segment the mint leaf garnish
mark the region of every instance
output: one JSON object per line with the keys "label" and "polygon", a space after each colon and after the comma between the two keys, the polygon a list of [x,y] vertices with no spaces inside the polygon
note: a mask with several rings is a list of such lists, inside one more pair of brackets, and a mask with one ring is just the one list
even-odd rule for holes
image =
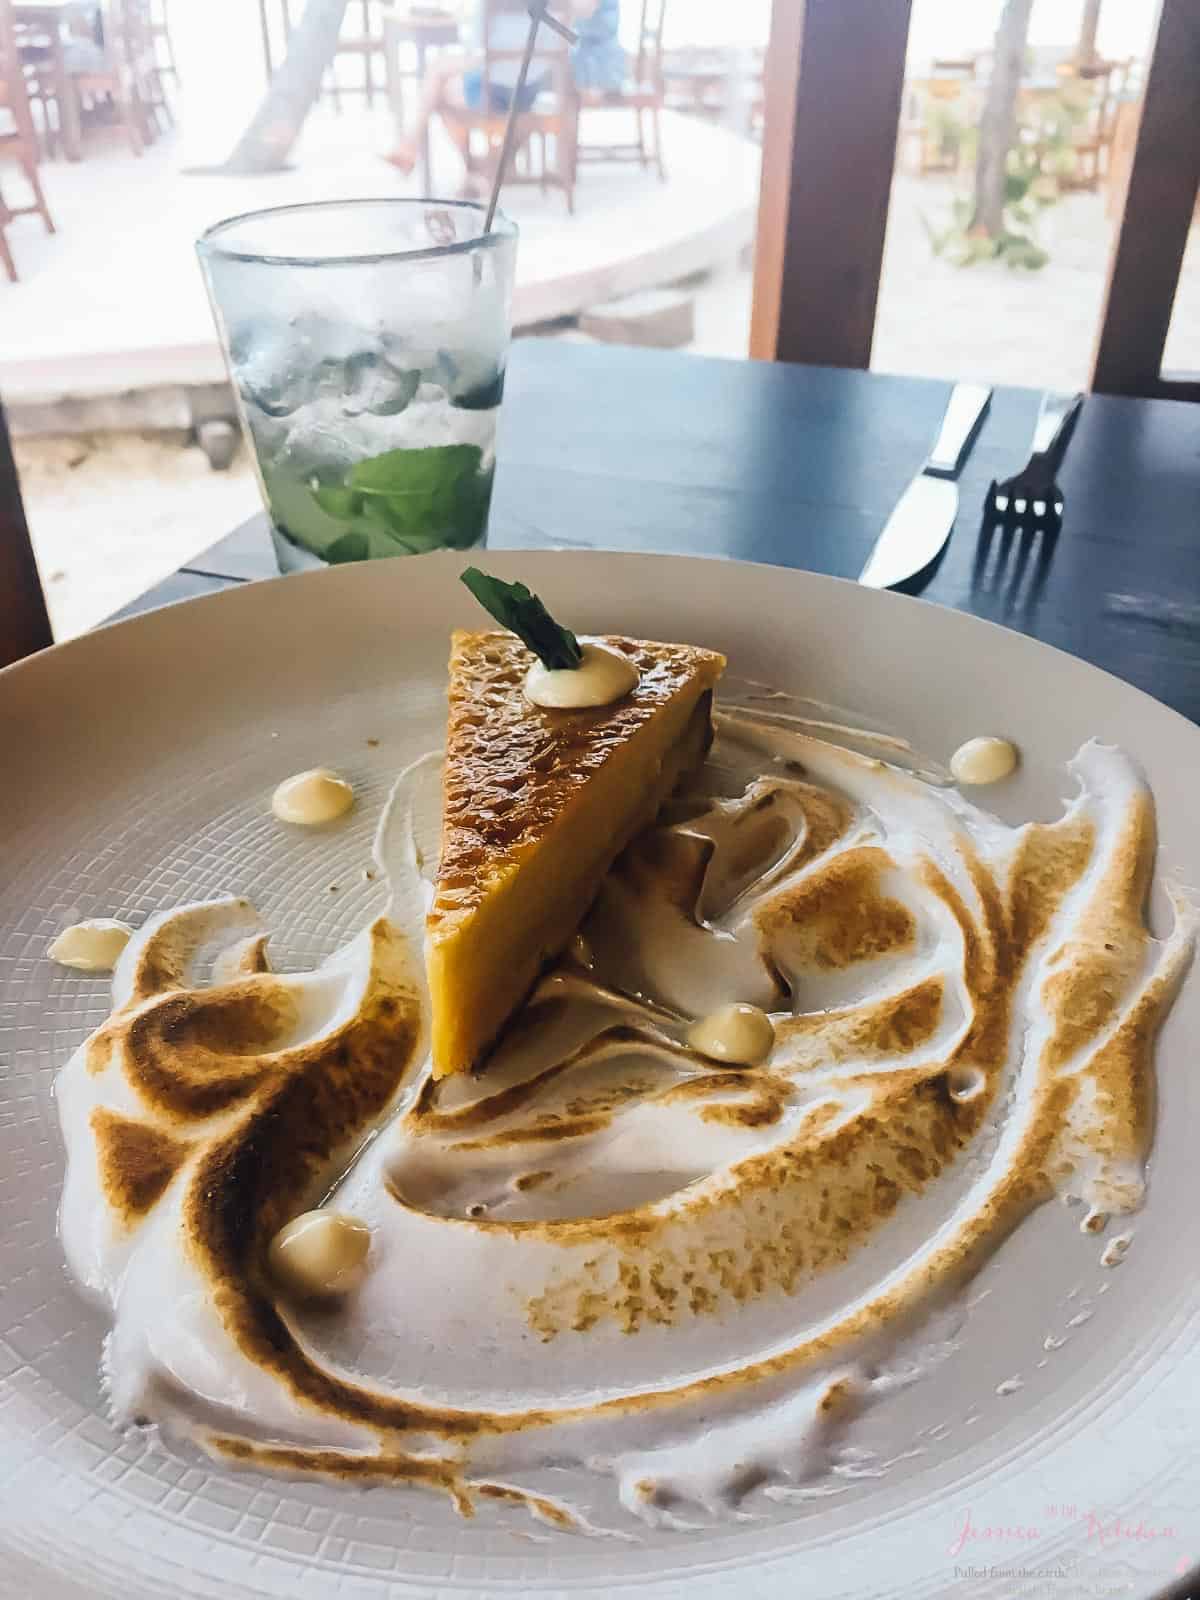
{"label": "mint leaf garnish", "polygon": [[539,598],[521,583],[507,583],[472,567],[461,573],[461,579],[479,602],[501,625],[518,636],[538,657],[548,670],[577,669],[582,661],[582,651],[575,635],[552,618]]}

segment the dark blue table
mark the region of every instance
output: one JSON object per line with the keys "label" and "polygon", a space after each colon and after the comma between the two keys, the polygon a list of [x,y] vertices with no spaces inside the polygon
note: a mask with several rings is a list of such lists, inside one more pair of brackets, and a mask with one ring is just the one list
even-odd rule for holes
{"label": "dark blue table", "polygon": [[[528,339],[513,347],[502,425],[490,542],[495,547],[585,547],[682,552],[782,564],[851,577],[859,572],[878,531],[931,445],[949,390],[942,382],[841,370],[707,359],[689,355]],[[980,537],[980,511],[989,479],[1017,471],[1028,453],[1039,397],[1035,390],[1001,389],[962,477],[960,518],[944,558],[915,593],[1008,625],[1105,667],[1200,722],[1200,406],[1089,396],[1061,475],[1067,503],[1063,532],[1053,544],[1019,535]],[[120,614],[275,574],[265,517],[255,517]]]}

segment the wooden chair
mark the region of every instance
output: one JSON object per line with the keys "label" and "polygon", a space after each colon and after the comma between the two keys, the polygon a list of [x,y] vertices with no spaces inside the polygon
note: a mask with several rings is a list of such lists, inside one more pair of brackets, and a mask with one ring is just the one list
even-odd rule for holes
{"label": "wooden chair", "polygon": [[1102,61],[1078,68],[1076,78],[1092,87],[1092,97],[1085,123],[1076,130],[1072,140],[1075,157],[1075,169],[1060,179],[1061,187],[1094,192],[1106,175],[1110,161],[1119,108],[1132,64],[1129,60],[1117,61]]}
{"label": "wooden chair", "polygon": [[903,151],[915,150],[916,159],[911,168],[919,178],[932,173],[951,173],[957,171],[961,162],[962,138],[953,131],[960,126],[965,129],[969,105],[967,88],[974,76],[973,67],[971,73],[948,73],[910,80],[905,85],[899,144]]}
{"label": "wooden chair", "polygon": [[664,88],[664,105],[669,109],[715,121],[723,119],[727,108],[728,64],[719,52],[709,48],[686,46],[664,51],[662,63],[662,76]]}
{"label": "wooden chair", "polygon": [[107,0],[104,11],[104,31],[107,57],[106,70],[100,83],[83,72],[75,77],[81,94],[105,92],[117,105],[136,153],[157,139],[164,123],[169,126],[174,120],[163,87],[153,0]]}
{"label": "wooden chair", "polygon": [[[102,43],[90,37],[78,37],[66,43],[66,75],[49,70],[51,62],[29,47],[25,50],[27,75],[35,98],[41,103],[43,128],[49,153],[53,154],[67,118],[79,129],[87,127],[88,114],[111,113],[123,129],[135,156],[157,138],[162,124],[174,121],[162,84],[163,69],[158,58],[159,35],[151,0],[108,0],[102,9]],[[74,104],[67,106],[62,102],[69,94]]]}
{"label": "wooden chair", "polygon": [[151,11],[151,30],[154,40],[159,78],[169,75],[177,85],[179,77],[169,22],[169,0],[152,0]]}
{"label": "wooden chair", "polygon": [[[612,143],[577,143],[577,161],[582,162],[608,162],[637,161],[644,169],[653,161],[661,181],[666,179],[661,132],[661,115],[666,99],[663,41],[667,0],[642,0],[637,52],[631,75],[619,90],[607,91],[584,89],[579,92],[580,111],[615,106],[635,112],[637,135],[636,142]],[[647,117],[653,134],[652,146],[646,139]]]}
{"label": "wooden chair", "polygon": [[[505,179],[506,184],[537,184],[544,190],[557,187],[565,193],[569,213],[573,214],[577,162],[578,102],[571,77],[569,46],[555,34],[545,29],[539,36],[535,65],[550,81],[529,110],[520,113],[511,167]],[[481,190],[490,187],[505,131],[507,112],[484,105],[473,107],[449,104],[438,108],[441,119],[463,155],[469,177]],[[486,102],[488,82],[495,81],[493,69],[503,63],[507,67],[521,59],[522,50],[493,48],[492,39],[496,18],[507,13],[528,14],[520,0],[484,0],[482,68],[483,96]]]}
{"label": "wooden chair", "polygon": [[0,153],[13,151],[31,193],[31,202],[15,206],[0,194],[0,261],[10,281],[17,282],[18,274],[6,234],[7,225],[18,215],[40,214],[48,233],[55,233],[55,228],[41,184],[38,169],[39,145],[29,101],[10,0],[0,0],[0,115],[11,121],[11,129],[0,122]]}
{"label": "wooden chair", "polygon": [[732,107],[736,101],[741,128],[752,137],[761,137],[764,107],[764,51],[762,47],[736,52],[705,47],[676,47],[662,52],[663,107],[667,109],[730,125]]}
{"label": "wooden chair", "polygon": [[[335,59],[325,77],[322,93],[332,99],[335,111],[341,112],[342,94],[362,94],[368,107],[373,106],[376,90],[382,95],[386,92],[386,45],[383,9],[378,0],[350,0],[345,19],[352,25],[349,31],[344,23],[335,54]],[[358,59],[362,64],[362,81],[358,84],[342,84],[337,75],[337,61],[343,58]],[[353,25],[356,18],[361,19],[356,31]],[[376,61],[379,65],[378,81],[376,75]]]}
{"label": "wooden chair", "polygon": [[[376,92],[386,96],[388,89],[388,46],[385,13],[391,10],[391,0],[349,0],[334,57],[322,80],[321,97],[331,101],[336,112],[341,113],[343,96],[362,94],[368,107],[373,105]],[[302,6],[293,15],[295,0],[278,0],[274,7],[266,0],[259,0],[259,24],[266,69],[269,78],[286,52],[288,41]],[[337,73],[338,61],[345,58],[362,60],[361,82],[344,82]],[[380,69],[376,75],[376,60]]]}
{"label": "wooden chair", "polygon": [[32,107],[36,106],[41,128],[41,149],[46,159],[52,160],[63,137],[61,97],[70,90],[63,55],[64,46],[56,24],[14,23],[14,38],[22,70],[27,100]]}

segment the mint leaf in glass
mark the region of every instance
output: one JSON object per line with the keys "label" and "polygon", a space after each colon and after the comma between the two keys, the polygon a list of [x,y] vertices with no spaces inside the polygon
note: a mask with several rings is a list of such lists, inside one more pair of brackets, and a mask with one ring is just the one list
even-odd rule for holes
{"label": "mint leaf in glass", "polygon": [[437,494],[466,475],[479,472],[483,454],[479,446],[471,444],[450,444],[411,449],[395,449],[356,463],[347,474],[347,485],[361,492],[392,497]]}
{"label": "mint leaf in glass", "polygon": [[346,486],[355,492],[360,513],[401,539],[425,539],[457,529],[465,513],[478,516],[477,481],[482,477],[482,449],[470,443],[389,451],[354,465],[346,476]]}
{"label": "mint leaf in glass", "polygon": [[484,468],[482,448],[471,443],[391,450],[340,468],[333,474],[324,465],[307,463],[262,464],[263,481],[273,522],[296,544],[331,563],[419,553],[444,548],[467,548],[482,542],[492,488],[493,467]]}
{"label": "mint leaf in glass", "polygon": [[323,511],[335,518],[350,518],[356,513],[355,492],[339,485],[319,484],[309,492]]}
{"label": "mint leaf in glass", "polygon": [[461,573],[461,580],[484,607],[501,625],[518,636],[549,670],[576,669],[582,663],[582,650],[575,635],[552,618],[539,598],[521,583],[507,583],[472,567]]}
{"label": "mint leaf in glass", "polygon": [[358,531],[350,531],[341,536],[324,549],[323,558],[327,563],[336,564],[361,561],[367,559],[369,555],[368,539],[365,533]]}

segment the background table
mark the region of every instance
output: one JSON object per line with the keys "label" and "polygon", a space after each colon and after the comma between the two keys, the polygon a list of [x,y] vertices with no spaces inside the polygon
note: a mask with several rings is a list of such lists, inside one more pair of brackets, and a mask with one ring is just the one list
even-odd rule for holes
{"label": "background table", "polygon": [[[950,386],[936,381],[820,368],[717,360],[675,353],[528,339],[513,348],[502,420],[489,544],[496,548],[567,547],[676,552],[750,560],[856,577],[884,521],[934,439]],[[1088,397],[1061,476],[1067,502],[1063,532],[1053,544],[1022,536],[980,537],[980,512],[989,480],[1018,470],[1028,452],[1040,396],[1033,390],[1001,389],[962,476],[959,524],[939,566],[913,593],[1025,631],[1115,673],[1200,722],[1200,408],[1180,402]],[[275,574],[276,568],[265,517],[257,516],[120,614]]]}

